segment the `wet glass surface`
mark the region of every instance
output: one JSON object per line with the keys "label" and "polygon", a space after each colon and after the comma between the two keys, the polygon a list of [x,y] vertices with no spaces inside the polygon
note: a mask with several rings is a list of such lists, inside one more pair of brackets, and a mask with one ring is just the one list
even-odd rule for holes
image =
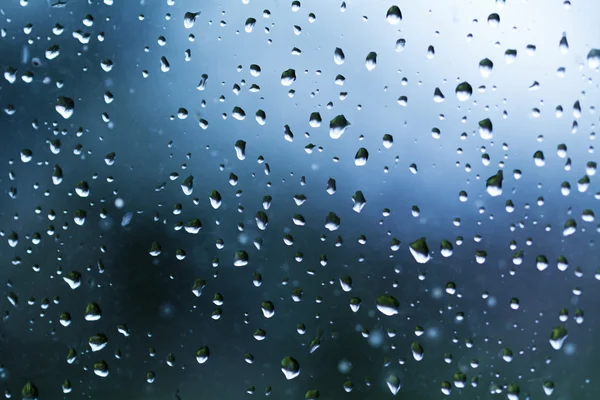
{"label": "wet glass surface", "polygon": [[598,126],[600,63],[600,5],[591,0],[312,1],[266,0],[205,1],[171,0],[3,0],[0,4],[0,240],[0,313],[0,387],[8,399],[238,399],[243,398],[304,399],[541,399],[597,399],[600,395],[597,364],[600,285],[597,212],[600,196],[596,173],[595,133]]}

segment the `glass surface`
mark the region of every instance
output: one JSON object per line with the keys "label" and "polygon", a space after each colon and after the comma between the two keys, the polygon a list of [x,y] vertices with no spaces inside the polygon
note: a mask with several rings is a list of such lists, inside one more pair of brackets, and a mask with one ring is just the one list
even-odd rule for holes
{"label": "glass surface", "polygon": [[592,0],[425,0],[421,1],[237,0],[1,0],[0,5],[0,136],[0,279],[2,286],[0,337],[0,388],[8,399],[244,399],[420,399],[600,399],[599,356],[600,254],[596,247],[600,227],[595,219],[600,198],[595,143],[600,101],[600,3]]}

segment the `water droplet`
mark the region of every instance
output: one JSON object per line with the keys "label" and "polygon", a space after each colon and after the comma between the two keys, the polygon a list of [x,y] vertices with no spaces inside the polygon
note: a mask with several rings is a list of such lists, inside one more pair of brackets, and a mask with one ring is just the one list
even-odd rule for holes
{"label": "water droplet", "polygon": [[433,45],[429,45],[427,50],[426,57],[430,60],[434,58],[435,54],[435,49]]}
{"label": "water droplet", "polygon": [[588,67],[591,69],[598,69],[600,66],[600,49],[596,49],[592,48],[588,53],[587,57]]}
{"label": "water droplet", "polygon": [[187,29],[191,29],[194,25],[197,16],[200,15],[200,12],[186,12],[184,16],[184,27]]}
{"label": "water droplet", "polygon": [[246,142],[242,140],[237,140],[234,147],[235,149],[237,158],[242,161],[245,159],[246,155],[245,153],[246,149]]}
{"label": "water droplet", "polygon": [[366,67],[368,71],[371,71],[375,69],[377,62],[377,53],[375,52],[370,52],[367,56],[365,62]]}
{"label": "water droplet", "polygon": [[240,250],[235,252],[234,256],[234,260],[233,262],[234,266],[239,267],[243,267],[249,264],[249,257],[246,251]]}
{"label": "water droplet", "polygon": [[62,385],[63,394],[64,393],[70,393],[72,390],[72,386],[71,382],[67,379],[66,378]]}
{"label": "water droplet", "polygon": [[383,139],[383,146],[387,149],[391,148],[393,144],[393,136],[389,134],[384,134]]}
{"label": "water droplet", "polygon": [[24,385],[21,392],[23,400],[38,400],[39,392],[39,391],[37,387],[33,382],[29,381]]}
{"label": "water droplet", "polygon": [[265,318],[269,318],[273,317],[275,312],[275,308],[272,302],[268,301],[265,301],[261,303],[261,309]]}
{"label": "water droplet", "polygon": [[480,61],[479,66],[479,70],[482,77],[487,78],[490,76],[493,69],[493,63],[490,59],[486,58]]}
{"label": "water droplet", "polygon": [[389,389],[393,395],[396,395],[401,388],[401,382],[399,378],[397,376],[393,375],[389,375],[387,379],[386,380],[387,385]]}
{"label": "water droplet", "polygon": [[517,50],[515,49],[507,49],[505,52],[505,60],[506,64],[511,64],[516,60],[517,56]]}
{"label": "water droplet", "polygon": [[207,74],[203,74],[202,73],[201,78],[197,86],[197,90],[202,91],[203,91],[206,89],[206,85],[208,77],[208,75]]}
{"label": "water droplet", "polygon": [[548,396],[552,395],[553,391],[554,391],[555,385],[553,381],[548,380],[544,382],[542,386],[544,393]]}
{"label": "water droplet", "polygon": [[320,127],[322,120],[320,113],[316,112],[312,112],[309,118],[309,124],[312,128],[316,128]]}
{"label": "water droplet", "polygon": [[452,256],[453,252],[453,247],[452,243],[447,240],[442,240],[440,247],[440,254],[444,257],[448,257]]}
{"label": "water droplet", "polygon": [[251,33],[256,23],[256,19],[254,18],[248,18],[245,23],[245,30],[247,33]]}
{"label": "water droplet", "polygon": [[290,356],[287,356],[282,359],[281,364],[281,370],[286,378],[286,379],[290,380],[296,378],[300,373],[300,365],[296,359]]}
{"label": "water droplet", "polygon": [[444,395],[450,395],[452,391],[452,387],[450,382],[446,381],[443,381],[441,385],[441,390]]}
{"label": "water droplet", "polygon": [[402,15],[401,11],[398,6],[394,5],[388,9],[386,16],[387,21],[391,24],[394,25],[399,24],[402,19]]}
{"label": "water droplet", "polygon": [[549,265],[547,258],[543,255],[540,255],[536,257],[536,266],[539,271],[542,271],[546,269]]}
{"label": "water droplet", "polygon": [[256,120],[259,125],[265,125],[266,123],[266,113],[262,110],[257,110],[257,111],[255,115]]}
{"label": "water droplet", "polygon": [[103,349],[107,346],[108,342],[108,339],[104,334],[100,333],[89,338],[88,343],[92,351],[93,352],[97,352]]}
{"label": "water droplet", "polygon": [[46,49],[45,53],[45,57],[49,60],[52,60],[59,56],[60,52],[60,49],[58,45],[54,44],[55,45],[51,45]]}
{"label": "water droplet", "polygon": [[341,221],[339,217],[334,213],[330,212],[327,216],[325,220],[325,228],[330,231],[334,231],[338,229],[340,225]]}
{"label": "water droplet", "polygon": [[95,321],[100,320],[102,315],[101,310],[98,304],[96,303],[91,302],[86,306],[85,313],[85,320],[88,321]]}
{"label": "water droplet", "polygon": [[553,349],[558,350],[562,348],[564,342],[568,336],[568,334],[567,329],[563,326],[558,326],[553,329],[551,333],[549,341]]}
{"label": "water droplet", "polygon": [[63,280],[67,283],[72,290],[77,289],[81,284],[81,275],[78,271],[73,271],[63,276]]}
{"label": "water droplet", "polygon": [[181,188],[184,194],[187,196],[191,195],[193,192],[193,187],[194,179],[193,175],[189,175],[188,177],[183,180],[181,184]]}
{"label": "water droplet", "polygon": [[382,295],[377,298],[377,309],[382,313],[387,316],[392,316],[398,314],[399,310],[400,304],[396,298],[390,295]]}
{"label": "water droplet", "polygon": [[574,219],[570,219],[565,222],[563,229],[563,236],[570,236],[576,233],[577,229],[577,225],[575,220]]}
{"label": "water droplet", "polygon": [[366,199],[363,194],[362,191],[356,191],[354,195],[352,196],[353,206],[353,210],[358,213],[360,213],[366,204]]}
{"label": "water droplet", "polygon": [[563,272],[567,270],[569,266],[568,260],[563,256],[561,255],[557,257],[557,267],[559,270],[559,271]]}
{"label": "water droplet", "polygon": [[442,103],[444,101],[445,97],[441,91],[437,86],[434,91],[434,95],[433,98],[434,102],[438,103]]}
{"label": "water droplet", "polygon": [[241,121],[245,119],[246,115],[245,111],[240,107],[237,106],[233,108],[232,113],[233,118],[234,118]]}
{"label": "water droplet", "polygon": [[71,98],[63,96],[59,96],[55,108],[58,113],[65,119],[69,119],[73,114],[75,105],[73,100]]}
{"label": "water droplet", "polygon": [[95,374],[100,377],[107,377],[109,374],[109,368],[107,363],[103,360],[100,361],[95,363],[94,364],[93,369]]}
{"label": "water droplet", "polygon": [[345,55],[342,49],[338,47],[336,47],[336,49],[334,51],[334,61],[337,65],[341,65],[344,63],[345,59]]}
{"label": "water droplet", "polygon": [[568,53],[569,47],[566,35],[564,32],[559,42],[559,49],[562,54],[565,55]]}
{"label": "water droplet", "polygon": [[255,220],[257,226],[259,230],[265,230],[268,224],[268,219],[267,215],[264,211],[260,211],[256,213]]}
{"label": "water droplet", "polygon": [[500,17],[499,14],[495,13],[493,13],[489,15],[487,21],[490,27],[497,27],[500,21]]}
{"label": "water droplet", "polygon": [[170,70],[170,66],[169,62],[165,56],[162,56],[160,60],[160,63],[161,71],[166,73],[167,72]]}
{"label": "water droplet", "polygon": [[106,72],[110,72],[114,66],[114,65],[113,61],[109,59],[104,59],[106,60],[101,61],[101,68]]}
{"label": "water droplet", "polygon": [[199,364],[203,364],[207,362],[209,358],[210,354],[210,349],[206,346],[202,346],[204,347],[199,348],[196,353],[196,359]]}
{"label": "water droplet", "polygon": [[355,165],[358,166],[362,166],[366,165],[369,156],[368,151],[364,148],[360,148],[357,152],[355,156]]}
{"label": "water droplet", "polygon": [[539,150],[535,152],[533,157],[535,165],[539,167],[543,167],[545,164],[545,160],[544,153],[541,151]]}
{"label": "water droplet", "polygon": [[158,242],[154,241],[155,242],[152,242],[149,252],[150,255],[154,257],[158,257],[161,254],[162,250],[160,245]]}
{"label": "water droplet", "polygon": [[75,188],[75,191],[77,195],[83,198],[87,197],[89,196],[90,190],[88,183],[85,181],[81,181],[79,182],[78,182]]}
{"label": "water droplet", "polygon": [[429,249],[425,239],[426,238],[422,237],[410,243],[409,248],[412,255],[416,262],[422,264],[427,263],[431,257],[429,253]]}
{"label": "water droplet", "polygon": [[414,358],[416,361],[420,361],[423,359],[424,355],[424,350],[422,346],[418,343],[417,342],[413,342],[411,346],[412,353]]}
{"label": "water droplet", "polygon": [[330,131],[329,131],[331,139],[339,139],[344,133],[347,128],[351,125],[344,115],[339,115],[335,117],[330,121]]}
{"label": "water droplet", "polygon": [[209,195],[209,199],[210,203],[213,208],[213,209],[217,209],[221,206],[222,198],[219,192],[215,190],[212,190]]}
{"label": "water droplet", "polygon": [[490,196],[495,197],[502,195],[502,190],[503,174],[502,170],[498,170],[497,174],[490,176],[486,181],[486,190]]}
{"label": "water droplet", "polygon": [[284,86],[289,86],[293,84],[296,79],[296,74],[294,69],[289,69],[285,71],[284,71],[281,76],[281,84]]}
{"label": "water droplet", "polygon": [[456,96],[459,101],[465,101],[469,100],[473,92],[472,86],[467,82],[466,81],[457,85],[456,89],[455,90]]}
{"label": "water droplet", "polygon": [[479,129],[480,137],[485,140],[489,140],[493,138],[493,126],[492,121],[488,118],[479,121]]}
{"label": "water droplet", "polygon": [[396,52],[400,52],[403,51],[406,45],[406,40],[403,38],[401,38],[397,40],[395,46],[395,50]]}

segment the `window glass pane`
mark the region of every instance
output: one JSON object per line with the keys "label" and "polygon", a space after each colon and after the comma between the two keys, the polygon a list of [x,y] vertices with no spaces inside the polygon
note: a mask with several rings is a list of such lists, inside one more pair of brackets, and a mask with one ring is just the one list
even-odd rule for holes
{"label": "window glass pane", "polygon": [[171,0],[4,0],[0,6],[0,166],[0,278],[2,285],[0,340],[0,387],[7,398],[40,399],[78,398],[234,399],[270,396],[275,399],[437,399],[449,396],[467,399],[597,399],[600,391],[596,370],[599,285],[597,156],[595,142],[598,120],[600,65],[600,4],[591,0],[380,1],[256,0],[207,1]]}

